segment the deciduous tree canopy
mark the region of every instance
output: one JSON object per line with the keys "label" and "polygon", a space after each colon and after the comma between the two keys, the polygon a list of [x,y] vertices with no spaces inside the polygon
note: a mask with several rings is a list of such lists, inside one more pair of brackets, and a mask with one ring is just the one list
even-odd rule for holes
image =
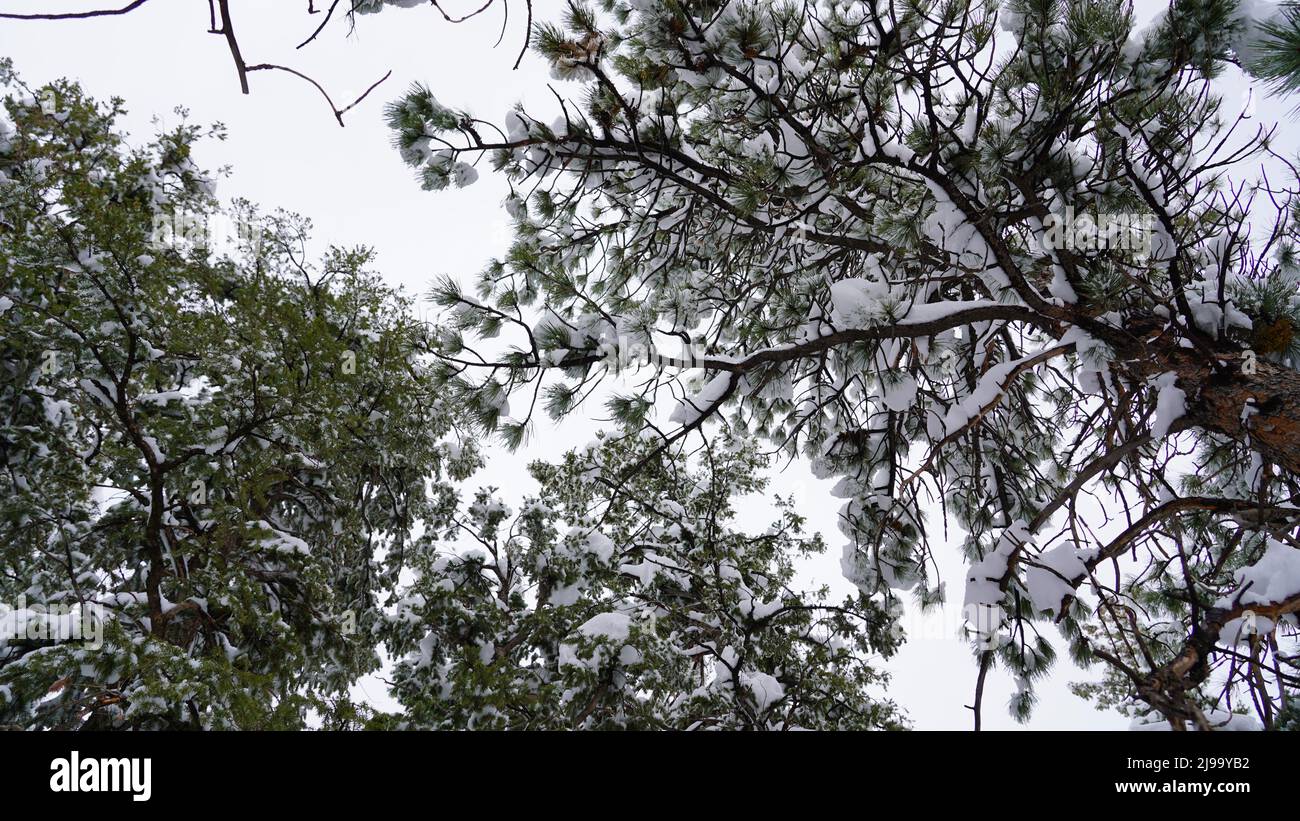
{"label": "deciduous tree canopy", "polygon": [[[372,637],[383,595],[394,583],[414,528],[452,505],[447,482],[477,465],[469,446],[453,458],[446,443],[451,417],[412,350],[419,327],[400,298],[367,269],[369,251],[334,248],[317,264],[305,258],[306,223],[287,215],[265,216],[244,205],[231,219],[230,247],[218,248],[213,181],[190,158],[199,129],[185,124],[137,150],[113,130],[121,104],[96,104],[68,83],[28,91],[4,68],[6,116],[0,122],[0,410],[0,597],[7,641],[0,641],[0,721],[38,727],[275,727],[300,725],[308,706],[327,711],[357,676],[378,666]],[[101,623],[103,648],[59,640],[42,626],[61,617]]]}

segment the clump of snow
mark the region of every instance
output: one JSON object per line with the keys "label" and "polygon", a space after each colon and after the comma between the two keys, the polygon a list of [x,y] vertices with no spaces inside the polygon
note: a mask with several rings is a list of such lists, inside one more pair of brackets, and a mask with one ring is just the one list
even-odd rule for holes
{"label": "clump of snow", "polygon": [[[273,552],[280,552],[295,553],[306,555],[310,554],[311,549],[305,540],[277,528],[271,527],[272,534],[260,540],[260,544],[267,550]],[[268,527],[265,523],[255,523],[263,528]]]}
{"label": "clump of snow", "polygon": [[140,438],[147,448],[151,457],[156,464],[160,464],[166,461],[165,456],[154,437],[145,435]]}
{"label": "clump of snow", "polygon": [[12,145],[13,138],[16,134],[16,127],[7,110],[3,105],[0,105],[0,153],[7,153]]}
{"label": "clump of snow", "polygon": [[761,621],[770,617],[782,609],[785,605],[779,598],[769,601],[762,601],[755,599],[749,590],[743,588],[739,591],[740,609],[743,614],[756,621]]}
{"label": "clump of snow", "polygon": [[591,638],[601,638],[619,642],[626,641],[630,634],[631,620],[627,614],[616,612],[606,612],[594,616],[578,628],[578,632]]}
{"label": "clump of snow", "polygon": [[732,374],[728,372],[721,372],[710,381],[694,397],[681,401],[670,417],[670,421],[685,425],[692,425],[713,408],[726,393],[730,389]]}
{"label": "clump of snow", "polygon": [[766,710],[784,696],[784,688],[774,676],[760,672],[742,672],[740,676],[741,685],[753,695],[760,712]]}
{"label": "clump of snow", "polygon": [[917,384],[914,378],[908,374],[903,374],[897,379],[887,384],[882,395],[882,401],[889,410],[900,413],[909,409],[915,401],[917,394]]}
{"label": "clump of snow", "polygon": [[[613,611],[598,614],[578,627],[577,634],[596,644],[582,651],[580,643],[561,643],[559,650],[559,662],[561,666],[573,666],[596,670],[612,658],[622,665],[637,664],[643,659],[641,652],[630,645],[625,644],[631,634],[632,620],[628,614]],[[610,645],[620,646],[617,653],[612,653]]]}
{"label": "clump of snow", "polygon": [[943,424],[944,436],[950,436],[963,428],[979,415],[984,408],[993,403],[1002,395],[1005,389],[1005,383],[1009,376],[1025,360],[1013,360],[996,364],[989,368],[980,378],[974,390],[951,408],[945,416]]}
{"label": "clump of snow", "polygon": [[972,563],[967,579],[965,604],[997,605],[1002,602],[1005,595],[1000,585],[1001,580],[1008,570],[1010,557],[1024,544],[1031,542],[1032,537],[1025,520],[1018,520],[1004,531],[994,548],[978,561]]}
{"label": "clump of snow", "polygon": [[612,557],[615,551],[615,546],[612,540],[600,532],[594,530],[587,534],[584,544],[589,551],[597,556],[602,563],[607,563]]}
{"label": "clump of snow", "polygon": [[1186,413],[1186,393],[1175,385],[1177,375],[1173,372],[1166,372],[1155,379],[1153,384],[1158,390],[1155,418],[1151,427],[1151,435],[1154,440],[1163,439],[1168,433],[1172,424]]}
{"label": "clump of snow", "polygon": [[636,578],[643,587],[649,587],[654,581],[658,573],[659,568],[654,562],[648,561],[644,561],[636,564],[629,563],[623,564],[618,567],[619,572]]}
{"label": "clump of snow", "polygon": [[891,293],[888,284],[881,279],[872,279],[856,277],[839,280],[831,285],[831,321],[839,328],[869,328],[889,319],[888,301]]}
{"label": "clump of snow", "polygon": [[[1263,728],[1254,716],[1230,712],[1222,709],[1211,707],[1204,711],[1205,720],[1214,731],[1259,731]],[[1132,731],[1152,732],[1170,731],[1174,729],[1166,719],[1158,713],[1153,712],[1133,718],[1129,728]],[[1187,721],[1185,729],[1189,731],[1195,731],[1200,729],[1195,722]]]}
{"label": "clump of snow", "polygon": [[1028,594],[1036,609],[1045,613],[1058,611],[1065,599],[1075,593],[1071,581],[1086,575],[1085,556],[1080,554],[1072,543],[1063,543],[1040,554],[1026,570],[1025,579]]}
{"label": "clump of snow", "polygon": [[1282,602],[1300,593],[1300,550],[1270,537],[1263,555],[1254,565],[1235,571],[1236,589],[1216,602],[1215,606],[1219,608],[1230,608],[1238,605],[1267,604]]}

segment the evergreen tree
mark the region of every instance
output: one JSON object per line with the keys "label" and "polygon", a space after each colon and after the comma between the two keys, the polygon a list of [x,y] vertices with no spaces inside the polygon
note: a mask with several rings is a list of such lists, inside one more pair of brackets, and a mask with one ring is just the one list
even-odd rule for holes
{"label": "evergreen tree", "polygon": [[[1252,178],[1269,140],[1215,95],[1212,81],[1255,20],[1227,0],[1176,2],[1146,30],[1135,30],[1130,5],[1116,0],[804,2],[607,0],[594,5],[571,1],[563,21],[538,25],[533,39],[558,79],[575,82],[554,114],[515,109],[494,127],[416,87],[388,108],[397,147],[427,189],[467,185],[487,163],[510,181],[515,240],[507,256],[486,268],[472,296],[447,283],[434,293],[455,315],[458,332],[441,341],[447,390],[516,442],[540,405],[556,418],[572,411],[635,350],[654,365],[609,406],[622,427],[670,449],[714,424],[759,439],[841,481],[844,574],[882,604],[910,591],[925,605],[943,597],[930,552],[937,519],[965,534],[967,619],[979,666],[976,707],[988,669],[1000,664],[1020,683],[1011,710],[1024,718],[1054,654],[1044,630],[1056,623],[1079,663],[1102,662],[1124,682],[1124,696],[1177,729],[1215,726],[1212,711],[1247,702],[1269,727],[1297,678],[1292,642],[1300,600],[1300,549],[1296,540],[1300,431],[1295,193]],[[516,391],[546,398],[513,418],[503,410]],[[654,413],[664,392],[684,397],[667,426]],[[484,340],[501,335],[513,349],[496,357]]]}

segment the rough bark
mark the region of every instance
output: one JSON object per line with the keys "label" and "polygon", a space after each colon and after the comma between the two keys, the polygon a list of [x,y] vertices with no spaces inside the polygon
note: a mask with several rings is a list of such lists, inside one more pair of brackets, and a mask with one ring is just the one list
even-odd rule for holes
{"label": "rough bark", "polygon": [[1178,386],[1187,392],[1189,421],[1196,426],[1227,436],[1246,445],[1289,472],[1300,475],[1300,372],[1261,359],[1256,361],[1254,374],[1243,372],[1243,360],[1220,360],[1224,366],[1215,369],[1203,356],[1191,351],[1184,351],[1175,356],[1173,364],[1178,376]]}

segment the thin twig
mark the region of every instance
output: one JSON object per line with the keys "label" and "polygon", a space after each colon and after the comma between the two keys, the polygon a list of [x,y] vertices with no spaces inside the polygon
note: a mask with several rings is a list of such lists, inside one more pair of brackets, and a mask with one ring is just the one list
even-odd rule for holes
{"label": "thin twig", "polygon": [[29,20],[55,20],[86,19],[98,17],[124,15],[147,3],[149,0],[135,0],[124,7],[116,9],[105,9],[80,12],[52,13],[0,13],[0,18],[6,19]]}

